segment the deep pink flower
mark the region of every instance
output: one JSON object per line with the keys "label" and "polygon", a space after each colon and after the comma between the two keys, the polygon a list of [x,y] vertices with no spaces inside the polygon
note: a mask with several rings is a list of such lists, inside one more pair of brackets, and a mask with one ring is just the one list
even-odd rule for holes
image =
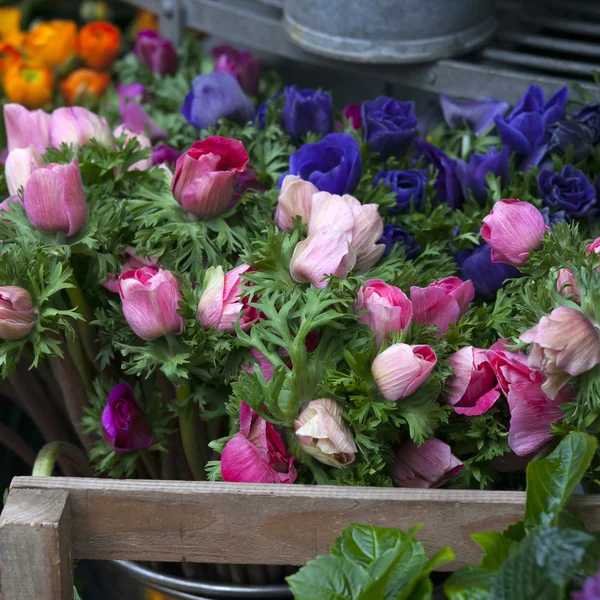
{"label": "deep pink flower", "polygon": [[411,287],[410,294],[415,320],[419,323],[437,325],[440,334],[446,333],[449,329],[449,325],[457,323],[460,317],[466,313],[476,294],[471,280],[463,281],[457,277],[447,277],[441,280],[432,282],[427,288]]}
{"label": "deep pink flower", "polygon": [[481,237],[492,247],[491,260],[495,263],[505,263],[512,264],[517,267],[526,263],[530,252],[537,249],[540,245],[547,229],[541,212],[532,204],[515,199],[497,201],[491,211],[483,220],[483,225],[481,229]]}
{"label": "deep pink flower", "polygon": [[106,406],[103,411],[101,421],[104,439],[117,455],[123,454],[128,452],[144,450],[150,447],[153,442],[152,430],[149,422],[134,394],[134,390],[127,383],[120,383],[113,388],[108,397]]}
{"label": "deep pink flower", "polygon": [[587,245],[586,250],[586,258],[590,256],[592,252],[597,255],[600,254],[600,237],[598,237],[591,243]]}
{"label": "deep pink flower", "polygon": [[179,282],[172,273],[154,266],[147,266],[135,270],[125,271],[120,275],[117,283],[122,302],[123,313],[132,330],[141,338],[147,341],[151,341],[168,334],[180,335],[184,327],[184,319],[178,312],[181,296]]}
{"label": "deep pink flower", "polygon": [[126,253],[124,261],[119,274],[112,274],[108,274],[106,281],[101,285],[113,293],[118,293],[119,291],[117,282],[120,273],[126,272],[127,271],[140,269],[146,266],[156,266],[158,262],[157,257],[145,258],[138,258],[134,253],[134,249],[131,247],[126,248]]}
{"label": "deep pink flower", "polygon": [[459,474],[463,468],[463,463],[452,454],[450,446],[438,439],[431,439],[419,446],[410,440],[402,443],[396,454],[396,458],[391,470],[391,474],[396,483],[402,487],[417,488],[434,488],[439,487]]}
{"label": "deep pink flower", "polygon": [[451,355],[448,362],[455,374],[446,382],[449,389],[449,393],[446,399],[456,413],[471,416],[482,415],[500,398],[500,387],[485,350],[467,346]]}
{"label": "deep pink flower", "polygon": [[412,346],[402,343],[398,343],[390,346],[377,356],[372,364],[372,374],[380,392],[387,400],[396,401],[409,396],[417,390],[428,377],[436,364],[437,358],[433,350],[428,345],[416,345]]}
{"label": "deep pink flower", "polygon": [[172,183],[172,191],[176,200],[185,210],[202,218],[215,217],[228,209],[235,197],[237,174],[243,172],[249,160],[248,154],[240,141],[217,136],[211,136],[195,143],[177,160],[175,172]]}
{"label": "deep pink flower", "polygon": [[198,307],[196,317],[199,323],[205,328],[212,329],[234,331],[236,322],[239,318],[240,326],[245,332],[260,319],[260,312],[255,308],[250,306],[251,297],[246,292],[247,283],[242,280],[241,275],[252,270],[249,265],[243,264],[224,274],[222,267],[210,268],[207,272],[204,289]]}
{"label": "deep pink flower", "polygon": [[511,416],[510,421],[508,442],[511,449],[517,456],[525,456],[540,449],[548,443],[553,437],[550,432],[552,423],[563,421],[564,415],[561,405],[574,399],[574,389],[568,385],[564,387],[559,391],[554,399],[550,399],[543,391],[541,381],[520,382],[511,385],[508,400]]}
{"label": "deep pink flower", "polygon": [[537,371],[533,371],[528,365],[528,358],[527,354],[521,351],[510,351],[505,347],[509,340],[501,339],[490,347],[487,353],[488,360],[493,369],[501,390],[506,397],[510,399],[510,390],[514,385],[526,386],[534,382],[541,384],[544,378],[542,374]]}
{"label": "deep pink flower", "polygon": [[154,73],[162,75],[176,73],[178,66],[178,57],[172,42],[155,31],[151,30],[146,30],[138,32],[134,52],[138,59],[150,69]]}
{"label": "deep pink flower", "polygon": [[361,104],[350,104],[343,109],[343,114],[346,119],[351,120],[353,128],[356,130],[361,128],[362,124]]}
{"label": "deep pink flower", "polygon": [[355,311],[368,311],[358,317],[360,322],[369,326],[376,335],[376,342],[379,347],[389,333],[404,331],[410,326],[413,311],[411,302],[399,288],[387,284],[381,280],[375,279],[366,281],[364,286],[359,289],[355,305]]}
{"label": "deep pink flower", "polygon": [[215,66],[214,71],[219,72],[226,73],[236,78],[239,83],[241,88],[249,95],[255,95],[257,92],[261,67],[260,62],[251,52],[239,50],[226,45],[215,47],[212,51],[212,56],[215,61]]}
{"label": "deep pink flower", "polygon": [[240,409],[240,431],[226,445],[221,456],[221,470],[224,481],[229,482],[262,483],[295,483],[297,472],[293,465],[294,457],[288,457],[281,437],[276,431],[273,425],[260,417],[257,412],[242,401]]}

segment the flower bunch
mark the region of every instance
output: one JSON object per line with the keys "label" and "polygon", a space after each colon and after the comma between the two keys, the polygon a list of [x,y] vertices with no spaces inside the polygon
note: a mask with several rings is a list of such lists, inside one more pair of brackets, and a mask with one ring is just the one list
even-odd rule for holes
{"label": "flower bunch", "polygon": [[[336,115],[332,97],[320,90],[268,87],[255,56],[226,47],[217,48],[199,74],[193,42],[177,55],[171,43],[152,31],[139,32],[135,50],[120,63],[118,86],[108,94],[104,117],[74,106],[47,113],[8,103],[4,110],[9,145],[0,228],[0,361],[3,377],[15,377],[30,358],[68,408],[56,417],[65,432],[84,446],[98,472],[119,476],[186,478],[281,484],[307,483],[495,488],[518,484],[521,470],[559,437],[575,429],[596,433],[600,363],[600,232],[596,215],[599,167],[595,150],[576,160],[563,135],[575,123],[595,135],[589,108],[569,118],[564,91],[546,100],[534,85],[514,109],[488,98],[473,102],[442,97],[444,124],[423,139],[412,103],[382,96]],[[86,32],[85,43],[111,46],[106,30]],[[85,54],[97,69],[100,50]]]}

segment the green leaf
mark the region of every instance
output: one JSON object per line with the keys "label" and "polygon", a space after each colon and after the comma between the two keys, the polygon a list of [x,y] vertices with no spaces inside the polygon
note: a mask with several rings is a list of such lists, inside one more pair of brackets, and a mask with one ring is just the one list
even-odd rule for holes
{"label": "green leaf", "polygon": [[512,540],[500,533],[496,532],[484,532],[480,533],[472,534],[471,538],[484,550],[484,555],[481,566],[492,571],[498,570],[509,556],[511,549],[514,544]]}
{"label": "green leaf", "polygon": [[542,527],[521,542],[517,550],[506,561],[498,572],[491,590],[490,600],[556,600],[563,597],[563,593],[572,576],[578,571],[580,564],[583,560],[588,546],[594,542],[594,537],[590,534],[577,530]]}
{"label": "green leaf", "polygon": [[358,564],[352,562],[340,556],[324,556],[308,562],[305,566],[296,573],[286,579],[296,600],[363,600],[360,595],[372,582],[366,570]]}
{"label": "green leaf", "polygon": [[559,513],[563,510],[580,480],[589,466],[597,448],[597,442],[593,437],[580,432],[572,432],[564,438],[553,452],[543,459],[529,463],[527,470],[527,494],[525,514],[525,528],[529,529],[541,525],[548,525],[555,524]]}
{"label": "green leaf", "polygon": [[494,582],[495,574],[492,572],[480,567],[465,567],[454,573],[450,577],[444,584],[444,592],[449,600],[488,600],[490,591]]}

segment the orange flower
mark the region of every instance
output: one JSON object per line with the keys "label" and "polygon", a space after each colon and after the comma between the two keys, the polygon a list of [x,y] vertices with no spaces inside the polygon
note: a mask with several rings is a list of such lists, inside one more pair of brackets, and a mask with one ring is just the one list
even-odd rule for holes
{"label": "orange flower", "polygon": [[20,52],[13,45],[4,42],[0,42],[0,73],[2,73],[10,66],[17,63],[21,60],[22,56]]}
{"label": "orange flower", "polygon": [[41,107],[50,102],[53,96],[54,76],[51,70],[47,67],[33,61],[20,61],[8,67],[4,74],[3,80],[4,90],[10,102],[21,104],[29,109],[36,109]]}
{"label": "orange flower", "polygon": [[156,15],[148,11],[142,10],[138,10],[134,21],[131,35],[134,40],[139,32],[150,29],[151,30],[158,31],[159,26],[158,23],[158,19]]}
{"label": "orange flower", "polygon": [[5,36],[14,32],[19,32],[22,14],[20,9],[9,7],[7,8],[0,8],[0,38],[5,41]]}
{"label": "orange flower", "polygon": [[121,38],[120,30],[109,22],[103,21],[97,21],[84,26],[79,33],[77,43],[78,53],[88,67],[98,70],[103,70],[108,68],[115,60],[120,50]]}
{"label": "orange flower", "polygon": [[29,58],[36,60],[50,67],[56,67],[74,55],[76,51],[77,31],[76,25],[73,21],[57,20],[47,22],[43,22],[37,25],[25,35],[24,47]]}
{"label": "orange flower", "polygon": [[69,105],[76,104],[86,97],[95,97],[99,98],[103,95],[110,84],[111,79],[110,75],[106,73],[102,73],[89,69],[77,69],[71,73],[65,80],[61,82],[60,87],[63,96]]}

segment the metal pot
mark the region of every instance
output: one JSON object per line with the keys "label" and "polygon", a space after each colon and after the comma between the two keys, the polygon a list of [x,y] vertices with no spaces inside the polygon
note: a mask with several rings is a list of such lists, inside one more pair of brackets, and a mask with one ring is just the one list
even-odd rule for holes
{"label": "metal pot", "polygon": [[495,32],[495,0],[346,0],[284,0],[284,27],[291,40],[305,50],[334,59],[365,63],[413,63],[433,60],[466,53],[485,43]]}
{"label": "metal pot", "polygon": [[[105,573],[91,577],[90,593],[95,592],[99,599],[113,597],[117,591],[118,597],[130,600],[216,600],[229,599],[244,600],[291,599],[292,595],[287,585],[243,585],[203,582],[159,573],[151,569],[129,561],[113,561],[102,565],[101,571],[110,570],[109,576]],[[89,597],[84,588],[84,599]],[[106,589],[98,589],[105,585]]]}

